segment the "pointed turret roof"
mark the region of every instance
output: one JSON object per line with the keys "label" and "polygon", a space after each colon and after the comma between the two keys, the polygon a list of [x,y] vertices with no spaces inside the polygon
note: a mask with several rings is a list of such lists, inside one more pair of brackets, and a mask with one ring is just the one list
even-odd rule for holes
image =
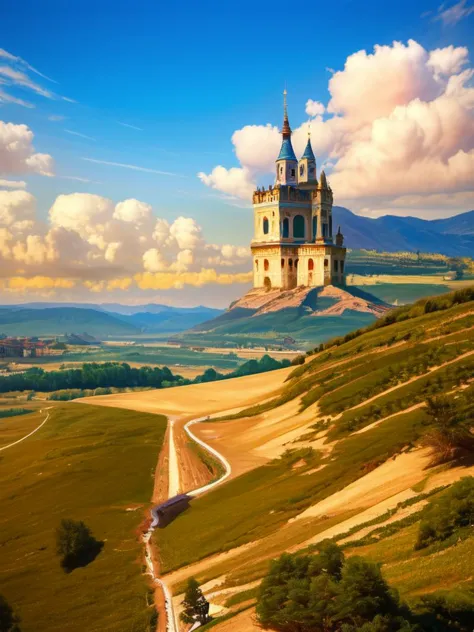
{"label": "pointed turret roof", "polygon": [[304,152],[302,156],[302,158],[306,158],[306,159],[315,161],[315,157],[312,149],[310,137],[309,135],[306,147]]}
{"label": "pointed turret roof", "polygon": [[328,188],[328,186],[326,176],[324,171],[325,170],[321,171],[320,180],[320,187],[323,188]]}
{"label": "pointed turret roof", "polygon": [[291,141],[291,137],[292,131],[289,124],[287,108],[287,102],[286,98],[287,92],[285,88],[283,95],[284,95],[284,114],[282,130],[282,143],[279,155],[276,161],[282,160],[286,160],[297,161],[297,159],[293,149]]}

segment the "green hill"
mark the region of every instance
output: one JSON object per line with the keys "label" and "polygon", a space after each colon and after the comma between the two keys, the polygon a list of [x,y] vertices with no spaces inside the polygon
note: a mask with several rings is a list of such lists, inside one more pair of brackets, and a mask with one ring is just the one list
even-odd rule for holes
{"label": "green hill", "polygon": [[0,308],[0,332],[9,336],[56,336],[68,333],[79,333],[86,332],[90,335],[98,337],[104,337],[120,335],[133,335],[140,332],[139,326],[122,321],[121,319],[110,314],[91,309],[86,309],[71,307],[58,307],[38,309],[16,307],[14,308]]}
{"label": "green hill", "polygon": [[[472,474],[474,434],[469,434],[474,412],[474,287],[391,311],[370,326],[334,340],[310,353],[304,364],[293,371],[280,393],[272,399],[217,421],[215,436],[227,425],[227,437],[234,422],[238,434],[244,425],[253,432],[273,418],[280,420],[291,414],[301,417],[301,428],[282,444],[281,456],[234,478],[192,502],[191,508],[155,536],[165,574],[190,564],[189,571],[201,582],[224,577],[221,589],[242,586],[242,601],[249,598],[248,584],[264,576],[269,560],[287,550],[310,550],[319,537],[333,537],[342,544],[350,536],[351,552],[364,544],[371,560],[382,563],[390,582],[412,606],[423,595],[442,589],[468,588],[472,573],[465,559],[474,555],[474,537],[471,529],[415,552],[416,537],[427,498],[437,498],[443,487],[464,475]],[[194,568],[191,564],[208,557],[209,564]],[[228,557],[211,557],[228,550]],[[179,582],[174,591],[178,593],[183,584]],[[381,507],[370,514],[369,507]],[[234,595],[232,605],[240,600]]]}

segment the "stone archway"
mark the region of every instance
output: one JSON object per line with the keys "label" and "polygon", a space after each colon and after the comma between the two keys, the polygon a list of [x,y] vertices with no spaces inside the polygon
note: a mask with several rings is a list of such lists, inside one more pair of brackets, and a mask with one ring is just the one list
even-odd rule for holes
{"label": "stone archway", "polygon": [[264,278],[264,287],[266,290],[267,291],[271,290],[271,281],[269,277],[268,276]]}

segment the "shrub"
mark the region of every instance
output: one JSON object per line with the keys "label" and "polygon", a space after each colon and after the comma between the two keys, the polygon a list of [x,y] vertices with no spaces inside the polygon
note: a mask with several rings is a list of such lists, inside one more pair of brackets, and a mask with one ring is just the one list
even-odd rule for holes
{"label": "shrub", "polygon": [[422,596],[418,607],[422,612],[421,619],[425,629],[437,629],[441,625],[444,629],[453,630],[458,630],[462,632],[472,632],[472,622],[474,619],[474,591],[472,588],[467,590],[461,590],[457,589],[443,593]]}
{"label": "shrub", "polygon": [[437,464],[449,461],[468,452],[474,451],[474,437],[471,432],[473,405],[465,405],[465,395],[457,400],[443,396],[444,397],[428,397],[426,411],[433,425],[432,430],[425,436],[424,443],[432,448],[433,464]]}
{"label": "shrub", "polygon": [[438,498],[431,501],[424,510],[423,518],[420,524],[415,550],[424,548],[437,541],[442,541],[448,538],[461,528],[474,525],[474,477],[464,477]]}
{"label": "shrub", "polygon": [[299,355],[292,359],[291,364],[292,366],[303,365],[305,362],[305,356],[303,355]]}

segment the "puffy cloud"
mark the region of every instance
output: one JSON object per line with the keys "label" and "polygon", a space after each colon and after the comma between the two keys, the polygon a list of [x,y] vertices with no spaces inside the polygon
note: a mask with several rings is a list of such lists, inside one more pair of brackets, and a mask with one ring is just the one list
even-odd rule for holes
{"label": "puffy cloud", "polygon": [[[406,195],[428,195],[439,192],[454,193],[472,189],[474,166],[474,89],[472,85],[474,70],[468,66],[468,51],[466,47],[448,46],[429,51],[413,40],[406,43],[395,42],[390,46],[375,46],[373,52],[359,51],[347,57],[343,69],[332,73],[328,83],[330,98],[327,106],[311,99],[306,102],[306,113],[311,116],[311,136],[319,167],[323,164],[328,171],[336,203],[354,203],[355,210],[382,204],[391,212],[391,200]],[[229,169],[219,165],[209,174],[198,174],[205,185],[248,200],[258,178],[273,172],[281,141],[277,128],[270,125],[248,125],[233,133],[232,141],[240,166]],[[302,152],[307,136],[308,122],[295,127],[292,140],[297,155]]]}
{"label": "puffy cloud", "polygon": [[174,288],[181,288],[187,285],[198,287],[215,283],[225,285],[236,283],[249,283],[253,277],[253,272],[229,274],[216,272],[214,269],[208,269],[202,268],[199,272],[177,273],[172,273],[166,272],[153,274],[148,272],[135,275],[135,280],[139,288],[143,290],[164,290]]}
{"label": "puffy cloud", "polygon": [[21,124],[19,125],[0,121],[0,174],[29,173],[36,173],[47,176],[54,176],[54,163],[52,158],[49,154],[34,153],[34,149],[32,143],[34,135],[32,131],[25,125]]}
{"label": "puffy cloud", "polygon": [[305,111],[309,116],[314,117],[324,114],[326,108],[321,102],[312,100],[313,99],[308,99],[306,103]]}
{"label": "puffy cloud", "polygon": [[231,195],[235,195],[244,199],[250,199],[253,191],[255,190],[256,185],[252,178],[250,171],[246,168],[233,168],[227,169],[222,166],[216,166],[209,175],[201,172],[197,175],[203,183],[210,187]]}
{"label": "puffy cloud", "polygon": [[26,228],[31,227],[34,219],[35,219],[36,201],[33,195],[25,191],[19,190],[10,191],[0,190],[0,226],[4,226],[16,228]]}
{"label": "puffy cloud", "polygon": [[135,199],[128,199],[117,204],[113,216],[115,218],[125,222],[142,223],[145,221],[150,219],[152,214],[152,207],[148,204],[139,201]]}
{"label": "puffy cloud", "polygon": [[[137,288],[159,286],[177,288],[186,285],[200,286],[206,283],[235,283],[234,277],[222,271],[233,267],[237,274],[249,263],[247,249],[234,246],[223,246],[206,242],[201,228],[192,217],[179,216],[172,222],[154,216],[152,206],[134,198],[115,203],[111,200],[97,195],[78,193],[58,196],[49,210],[48,223],[43,226],[35,218],[35,199],[28,191],[0,191],[0,285],[8,292],[34,292],[42,296],[68,291],[102,293]],[[208,267],[212,257],[212,267]]]}
{"label": "puffy cloud", "polygon": [[436,49],[430,52],[427,64],[427,66],[432,68],[436,74],[447,75],[455,74],[461,71],[463,67],[468,61],[468,49],[465,47],[455,47],[452,45],[441,49]]}

